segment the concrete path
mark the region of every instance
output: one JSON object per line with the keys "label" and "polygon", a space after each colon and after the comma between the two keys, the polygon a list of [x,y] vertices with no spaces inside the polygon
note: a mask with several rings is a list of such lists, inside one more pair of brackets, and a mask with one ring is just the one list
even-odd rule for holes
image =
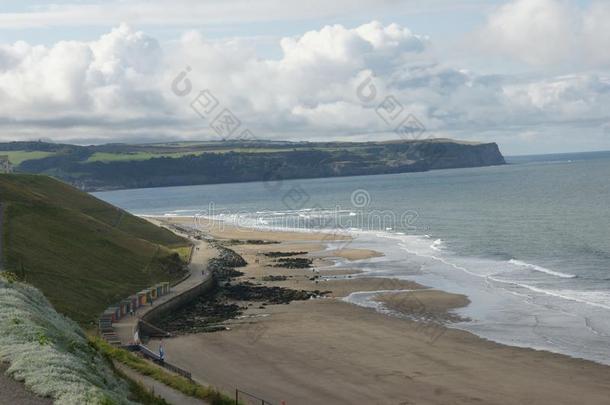
{"label": "concrete path", "polygon": [[[155,300],[153,306],[146,306],[138,308],[134,316],[128,315],[112,325],[123,345],[133,343],[135,330],[140,318],[157,306],[185,292],[198,285],[206,282],[212,277],[211,273],[207,271],[207,263],[209,259],[217,255],[217,251],[209,246],[208,242],[191,239],[194,245],[191,261],[189,265],[189,276],[184,280],[175,286],[171,288],[170,293]],[[140,382],[146,387],[165,399],[168,402],[172,404],[188,405],[195,404],[206,404],[206,402],[185,395],[178,391],[171,388],[160,382],[139,373],[122,364],[115,362],[116,366],[128,376],[133,379]]]}
{"label": "concrete path", "polygon": [[216,255],[216,250],[212,248],[204,241],[192,240],[194,244],[194,249],[189,267],[190,276],[182,282],[171,288],[170,293],[155,300],[153,306],[148,305],[138,308],[134,316],[127,315],[119,321],[113,324],[116,332],[123,345],[133,343],[135,330],[140,318],[156,306],[169,300],[198,285],[208,281],[211,277],[211,273],[207,272],[207,261]]}
{"label": "concrete path", "polygon": [[196,405],[207,404],[207,402],[186,395],[148,376],[145,376],[114,360],[115,367],[132,379],[140,383],[150,391],[164,399],[171,404],[176,405]]}

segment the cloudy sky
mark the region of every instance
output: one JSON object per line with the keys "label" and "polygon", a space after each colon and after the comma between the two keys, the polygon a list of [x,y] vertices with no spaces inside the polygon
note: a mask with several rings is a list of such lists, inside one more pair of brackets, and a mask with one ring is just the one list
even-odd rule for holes
{"label": "cloudy sky", "polygon": [[[591,0],[336,0],[332,1],[228,0],[128,0],[43,2],[34,0],[2,1],[0,8],[0,141],[40,139],[85,143],[220,139],[210,124],[218,111],[229,111],[242,124],[237,132],[247,129],[257,138],[303,140],[386,140],[412,135],[395,133],[405,117],[413,117],[426,128],[424,136],[498,142],[504,154],[610,150],[610,2]],[[201,105],[218,105],[211,115],[201,114]],[[199,101],[199,115],[190,104]],[[393,100],[394,110],[388,110],[387,100]]]}

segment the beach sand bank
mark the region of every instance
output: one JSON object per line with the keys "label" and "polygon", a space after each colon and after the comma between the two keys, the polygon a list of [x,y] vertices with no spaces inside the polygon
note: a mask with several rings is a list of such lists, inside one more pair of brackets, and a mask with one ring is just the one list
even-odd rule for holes
{"label": "beach sand bank", "polygon": [[[250,392],[275,403],[298,404],[574,404],[607,404],[610,397],[610,367],[557,354],[496,344],[464,331],[447,328],[435,322],[422,323],[346,303],[340,298],[357,291],[413,290],[378,294],[376,299],[389,309],[409,316],[456,321],[450,309],[468,305],[468,297],[425,288],[413,282],[369,277],[349,276],[346,270],[336,271],[328,267],[332,262],[324,256],[338,256],[336,251],[323,251],[325,236],[315,234],[238,229],[225,225],[216,229],[211,225],[208,230],[211,235],[227,242],[234,238],[230,248],[242,255],[249,264],[239,270],[245,273],[241,279],[266,285],[300,289],[333,291],[324,298],[293,302],[287,305],[253,305],[246,310],[243,317],[229,321],[229,331],[186,335],[164,341],[168,361],[190,370],[194,378],[232,392],[237,388]],[[313,268],[292,268],[272,267],[278,263],[270,252],[306,252],[313,261]],[[375,257],[377,251],[353,251],[341,256],[352,261]],[[179,227],[192,222],[192,218],[163,219]],[[261,281],[265,276],[286,276],[280,281]],[[260,244],[262,240],[277,243]]]}

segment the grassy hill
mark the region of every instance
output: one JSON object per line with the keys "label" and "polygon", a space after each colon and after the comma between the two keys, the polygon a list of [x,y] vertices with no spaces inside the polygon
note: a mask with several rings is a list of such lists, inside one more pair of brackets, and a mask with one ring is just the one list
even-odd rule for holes
{"label": "grassy hill", "polygon": [[2,257],[5,269],[12,271],[41,290],[59,311],[81,323],[93,321],[108,305],[157,282],[178,278],[183,274],[182,265],[178,256],[172,249],[187,245],[187,241],[162,228],[157,227],[141,219],[46,175],[0,175],[0,198],[4,212]]}

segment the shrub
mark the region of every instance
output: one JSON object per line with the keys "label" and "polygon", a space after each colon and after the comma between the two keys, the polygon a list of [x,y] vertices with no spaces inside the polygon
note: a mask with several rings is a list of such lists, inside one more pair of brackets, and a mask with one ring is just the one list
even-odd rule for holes
{"label": "shrub", "polygon": [[7,374],[19,381],[23,381],[28,389],[41,396],[53,398],[57,404],[128,404],[129,388],[125,382],[116,377],[105,358],[89,344],[86,337],[77,324],[56,312],[44,296],[37,289],[17,281],[3,273],[0,273],[0,360],[10,364]]}

